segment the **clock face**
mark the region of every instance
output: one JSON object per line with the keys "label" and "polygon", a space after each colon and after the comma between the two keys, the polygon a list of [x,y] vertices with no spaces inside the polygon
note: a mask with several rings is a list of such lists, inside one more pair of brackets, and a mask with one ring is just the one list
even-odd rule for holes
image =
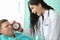
{"label": "clock face", "polygon": [[19,28],[19,24],[18,23],[14,23],[13,26],[14,29],[18,29]]}

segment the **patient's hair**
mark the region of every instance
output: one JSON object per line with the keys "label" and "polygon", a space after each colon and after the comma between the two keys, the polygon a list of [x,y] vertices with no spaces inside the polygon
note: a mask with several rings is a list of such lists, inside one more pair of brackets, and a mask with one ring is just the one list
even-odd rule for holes
{"label": "patient's hair", "polygon": [[0,19],[0,30],[1,28],[1,24],[9,20],[5,19],[2,19],[1,21]]}

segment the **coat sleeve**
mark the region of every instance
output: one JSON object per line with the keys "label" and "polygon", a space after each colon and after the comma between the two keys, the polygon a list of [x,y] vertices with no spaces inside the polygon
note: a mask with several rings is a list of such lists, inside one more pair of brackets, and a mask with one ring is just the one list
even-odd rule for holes
{"label": "coat sleeve", "polygon": [[52,14],[50,18],[50,22],[51,32],[49,38],[49,40],[58,40],[59,32],[59,22],[56,14]]}

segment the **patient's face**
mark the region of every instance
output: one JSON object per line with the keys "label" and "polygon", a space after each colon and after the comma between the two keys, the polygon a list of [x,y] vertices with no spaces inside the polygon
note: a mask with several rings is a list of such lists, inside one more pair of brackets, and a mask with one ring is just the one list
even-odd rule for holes
{"label": "patient's face", "polygon": [[12,36],[13,35],[13,31],[12,27],[8,21],[7,21],[3,23],[2,22],[1,29],[2,34],[9,36]]}

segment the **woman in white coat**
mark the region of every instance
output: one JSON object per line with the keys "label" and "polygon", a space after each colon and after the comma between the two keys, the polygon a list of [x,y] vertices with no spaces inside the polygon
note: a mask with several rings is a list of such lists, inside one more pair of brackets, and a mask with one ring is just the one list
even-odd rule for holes
{"label": "woman in white coat", "polygon": [[57,20],[58,20],[57,15],[54,9],[48,5],[42,0],[29,0],[28,5],[30,13],[30,26],[31,34],[34,36],[40,35],[41,36],[41,40],[60,40],[58,39],[59,37],[59,24]]}

